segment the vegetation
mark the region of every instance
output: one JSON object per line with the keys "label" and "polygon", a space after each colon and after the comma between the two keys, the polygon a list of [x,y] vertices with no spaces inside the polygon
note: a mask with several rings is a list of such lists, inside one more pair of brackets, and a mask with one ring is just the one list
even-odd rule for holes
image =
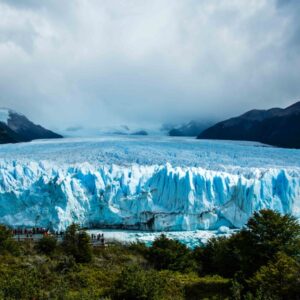
{"label": "vegetation", "polygon": [[90,238],[88,234],[83,230],[80,230],[80,226],[77,224],[71,224],[67,229],[64,236],[62,246],[65,253],[74,257],[75,261],[79,263],[87,263],[91,261],[92,259],[92,247],[90,244]]}
{"label": "vegetation", "polygon": [[190,250],[184,245],[169,239],[163,235],[156,239],[150,248],[141,243],[128,245],[112,244],[107,247],[91,247],[89,236],[74,223],[68,228],[61,243],[57,243],[56,239],[50,236],[45,236],[36,243],[29,241],[16,243],[13,239],[10,230],[0,225],[0,299],[113,299],[143,299],[147,300],[172,299],[231,299],[235,300],[266,299],[300,299],[300,227],[297,221],[289,215],[284,216],[269,210],[263,210],[254,214],[243,230],[231,236],[211,239],[205,246]]}
{"label": "vegetation", "polygon": [[152,247],[149,248],[147,255],[148,261],[152,264],[155,269],[160,270],[166,269],[168,270],[184,272],[192,271],[196,267],[196,262],[191,259],[191,251],[183,244],[176,240],[168,239],[165,235],[161,235],[160,238],[156,239],[153,243]]}
{"label": "vegetation", "polygon": [[54,253],[57,248],[57,241],[55,237],[51,236],[43,236],[37,243],[36,248],[39,253],[42,253],[48,255]]}
{"label": "vegetation", "polygon": [[2,255],[7,253],[16,254],[14,255],[18,254],[18,247],[17,243],[13,240],[11,231],[9,229],[2,225],[0,225],[0,254],[2,254]]}
{"label": "vegetation", "polygon": [[284,253],[281,252],[276,255],[275,259],[269,262],[266,266],[262,266],[255,276],[249,280],[250,286],[252,286],[253,290],[260,291],[261,295],[265,298],[274,299],[295,299],[299,298],[300,292],[300,266],[299,262],[288,256]]}
{"label": "vegetation", "polygon": [[250,218],[244,229],[228,238],[212,238],[205,247],[196,249],[195,254],[198,260],[202,262],[202,274],[213,273],[232,278],[238,273],[241,274],[247,278],[255,273],[260,267],[264,265],[269,261],[273,259],[278,252],[282,252],[293,257],[299,257],[300,253],[300,226],[297,220],[293,217],[289,215],[282,216],[278,213],[270,210],[262,210],[259,212],[255,212],[252,218]]}

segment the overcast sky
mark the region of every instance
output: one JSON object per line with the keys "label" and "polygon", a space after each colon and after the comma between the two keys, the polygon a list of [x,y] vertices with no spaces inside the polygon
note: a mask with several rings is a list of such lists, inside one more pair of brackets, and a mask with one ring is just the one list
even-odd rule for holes
{"label": "overcast sky", "polygon": [[34,121],[52,128],[61,128],[83,124],[91,127],[118,124],[139,124],[143,126],[182,119],[196,119],[224,118],[238,114],[252,108],[268,108],[274,106],[286,106],[300,99],[300,0],[76,0],[72,1],[50,0],[0,0],[0,106],[8,107],[24,113]]}

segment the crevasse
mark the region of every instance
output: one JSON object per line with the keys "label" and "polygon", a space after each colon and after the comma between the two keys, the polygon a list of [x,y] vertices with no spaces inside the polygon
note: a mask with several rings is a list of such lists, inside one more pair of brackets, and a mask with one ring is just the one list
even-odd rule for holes
{"label": "crevasse", "polygon": [[133,164],[129,166],[108,165],[100,167],[95,167],[88,163],[71,166],[50,164],[46,162],[26,162],[20,163],[16,162],[1,163],[0,174],[0,222],[13,226],[41,226],[61,230],[73,222],[89,228],[119,228],[149,230],[176,230],[217,229],[221,226],[238,228],[242,227],[255,210],[266,208],[274,209],[282,213],[291,213],[300,219],[300,172],[298,168],[291,170],[272,168],[266,169],[250,168],[247,172],[233,173],[209,170],[198,167],[173,167],[169,164],[152,166]]}

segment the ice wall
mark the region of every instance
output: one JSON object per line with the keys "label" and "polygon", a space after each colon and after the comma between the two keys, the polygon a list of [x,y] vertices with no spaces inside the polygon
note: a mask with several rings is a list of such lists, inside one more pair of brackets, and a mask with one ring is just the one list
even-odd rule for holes
{"label": "ice wall", "polygon": [[46,162],[36,162],[24,163],[12,162],[6,163],[2,162],[0,166],[0,223],[16,226],[42,226],[57,229],[63,229],[74,221],[88,227],[102,227],[159,230],[179,230],[216,229],[223,225],[231,227],[241,227],[255,210],[266,208],[275,209],[283,213],[291,213],[300,218],[300,169],[291,170],[277,169],[261,169],[253,168],[241,173],[233,173],[207,170],[197,167],[174,168],[170,165],[158,166],[145,166],[141,165],[123,166],[109,165],[95,168],[90,164],[80,164],[72,166],[51,164]]}

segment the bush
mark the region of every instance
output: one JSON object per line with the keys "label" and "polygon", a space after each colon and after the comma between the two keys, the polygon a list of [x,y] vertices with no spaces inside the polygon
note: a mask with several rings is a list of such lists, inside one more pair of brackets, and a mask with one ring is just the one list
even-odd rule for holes
{"label": "bush", "polygon": [[37,247],[38,252],[48,255],[52,254],[56,249],[57,247],[57,241],[55,237],[51,236],[45,236],[39,240],[36,247]]}
{"label": "bush", "polygon": [[31,270],[16,270],[12,273],[10,269],[10,272],[8,272],[1,278],[0,285],[0,291],[1,291],[0,295],[5,299],[33,299],[37,296],[39,289],[38,278],[37,280],[36,272]]}
{"label": "bush", "polygon": [[137,241],[139,242],[133,242],[128,245],[128,249],[133,252],[137,254],[143,255],[146,256],[148,255],[149,249],[146,245],[145,243],[141,242]]}
{"label": "bush", "polygon": [[147,254],[147,257],[150,263],[158,270],[169,269],[167,270],[186,272],[196,269],[196,264],[192,256],[192,252],[183,244],[178,241],[169,239],[164,235],[159,236],[161,237],[156,238],[149,250]]}
{"label": "bush", "polygon": [[75,258],[76,262],[83,263],[87,263],[91,261],[92,259],[92,247],[90,243],[90,238],[86,231],[80,229],[79,225],[75,224],[71,224],[67,229],[65,233],[62,245],[64,251],[67,255],[71,255]]}
{"label": "bush", "polygon": [[75,271],[77,268],[76,262],[73,256],[61,256],[57,262],[57,264],[55,270],[56,271],[62,274],[64,274]]}
{"label": "bush", "polygon": [[173,291],[175,289],[177,293],[175,294],[170,293],[170,277],[165,273],[161,273],[157,271],[153,270],[143,270],[136,266],[131,266],[124,269],[114,284],[110,294],[111,298],[117,300],[148,300],[171,299],[182,299],[181,290],[175,285],[172,286]]}
{"label": "bush", "polygon": [[9,229],[3,225],[0,225],[0,254],[10,253],[11,254],[18,254],[19,251],[17,242],[13,240],[13,235],[10,229]]}
{"label": "bush", "polygon": [[185,288],[185,299],[193,300],[204,299],[211,299],[211,297],[216,297],[216,299],[224,299],[225,297],[230,295],[231,287],[231,282],[229,279],[225,279],[219,276],[213,276],[200,278],[195,283],[187,284]]}

